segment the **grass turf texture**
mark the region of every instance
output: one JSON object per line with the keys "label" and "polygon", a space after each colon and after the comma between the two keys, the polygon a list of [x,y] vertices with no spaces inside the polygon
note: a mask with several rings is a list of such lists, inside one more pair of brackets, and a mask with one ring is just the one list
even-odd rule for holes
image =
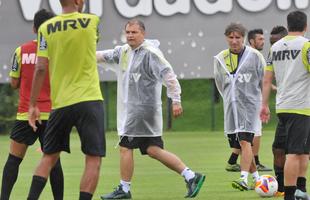
{"label": "grass turf texture", "polygon": [[[241,192],[236,190],[231,187],[231,181],[239,177],[239,173],[225,171],[226,162],[230,153],[227,141],[221,132],[166,132],[164,137],[166,149],[177,154],[189,167],[196,171],[206,174],[206,180],[200,191],[196,199],[207,199],[218,200],[226,199],[235,200],[262,199],[253,191],[247,191]],[[151,159],[147,156],[141,156],[137,149],[135,152],[135,171],[131,190],[134,200],[177,200],[182,199],[186,192],[185,183],[183,178],[159,163],[158,161]],[[65,176],[65,184],[64,199],[69,200],[78,199],[80,178],[84,164],[84,157],[80,151],[80,144],[77,134],[71,134],[71,154],[62,153],[61,158]],[[102,160],[101,175],[97,189],[93,199],[99,199],[99,196],[111,192],[119,183],[119,158],[118,149],[113,148],[118,139],[115,133],[109,132],[107,135],[107,157]],[[37,142],[35,145],[29,148],[26,156],[20,168],[19,177],[12,193],[11,199],[15,200],[26,199],[32,177],[33,171],[41,156],[41,154],[35,150],[40,146]],[[272,157],[271,146],[274,133],[270,131],[265,131],[263,135],[260,156],[260,161],[270,167],[272,166]],[[9,147],[9,141],[8,136],[0,136],[0,165],[1,171],[6,160]],[[49,182],[41,196],[41,199],[46,200],[52,199]],[[273,172],[269,173],[273,175]]]}

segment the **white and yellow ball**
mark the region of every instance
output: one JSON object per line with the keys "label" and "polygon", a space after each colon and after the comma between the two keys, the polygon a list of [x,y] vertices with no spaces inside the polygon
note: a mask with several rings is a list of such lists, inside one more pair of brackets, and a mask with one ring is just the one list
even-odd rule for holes
{"label": "white and yellow ball", "polygon": [[259,196],[264,197],[270,197],[274,196],[278,189],[278,183],[274,176],[268,175],[261,175],[260,178],[260,180],[256,182],[255,189],[256,192]]}

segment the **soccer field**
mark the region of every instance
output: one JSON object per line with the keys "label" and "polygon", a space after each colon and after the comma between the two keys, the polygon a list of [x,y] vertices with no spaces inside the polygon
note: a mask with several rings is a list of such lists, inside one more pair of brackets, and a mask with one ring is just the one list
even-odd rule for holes
{"label": "soccer field", "polygon": [[[223,199],[237,200],[262,199],[253,191],[240,192],[231,188],[231,181],[239,177],[239,173],[227,172],[224,169],[227,159],[230,154],[227,141],[221,132],[167,132],[164,137],[166,149],[176,154],[192,169],[206,174],[206,181],[196,199],[224,200]],[[186,192],[185,184],[182,177],[178,175],[156,161],[146,156],[140,156],[139,150],[135,152],[135,170],[134,177],[132,181],[132,191],[133,199],[138,200],[175,200],[182,199]],[[63,153],[61,157],[64,170],[65,180],[64,200],[70,200],[78,199],[79,189],[79,183],[84,164],[84,158],[80,150],[80,146],[78,138],[76,134],[72,134],[71,139],[71,154]],[[107,157],[103,159],[102,164],[100,181],[93,199],[100,199],[99,195],[111,192],[113,188],[119,184],[119,162],[118,149],[114,148],[118,139],[115,133],[108,132],[107,135]],[[33,171],[39,160],[41,153],[37,151],[39,144],[37,143],[28,150],[24,161],[21,165],[20,170],[19,177],[12,193],[11,200],[17,200],[26,199]],[[262,137],[260,160],[268,166],[272,167],[272,157],[271,146],[273,138],[273,132],[267,130]],[[8,136],[0,136],[0,159],[1,177],[3,166],[7,157],[9,141]],[[41,199],[46,200],[54,199],[52,197],[49,182],[41,196]]]}

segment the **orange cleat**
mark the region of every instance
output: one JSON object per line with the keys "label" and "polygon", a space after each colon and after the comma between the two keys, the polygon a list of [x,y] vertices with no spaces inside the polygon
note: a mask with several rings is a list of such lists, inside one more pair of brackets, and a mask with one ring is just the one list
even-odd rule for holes
{"label": "orange cleat", "polygon": [[286,193],[277,191],[274,195],[274,197],[284,197],[284,194]]}

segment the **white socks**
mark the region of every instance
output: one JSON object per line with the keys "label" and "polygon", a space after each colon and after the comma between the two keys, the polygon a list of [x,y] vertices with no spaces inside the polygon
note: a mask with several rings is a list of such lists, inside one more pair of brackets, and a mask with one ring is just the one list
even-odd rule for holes
{"label": "white socks", "polygon": [[250,174],[246,171],[241,171],[241,176],[240,177],[245,183],[249,182],[247,180],[248,178],[248,174]]}
{"label": "white socks", "polygon": [[131,182],[128,182],[121,180],[120,179],[120,183],[124,192],[128,193],[130,190],[130,188]]}
{"label": "white socks", "polygon": [[187,167],[181,172],[181,175],[186,179],[184,180],[188,181],[193,178],[194,178],[195,174],[192,170]]}
{"label": "white socks", "polygon": [[[241,171],[241,175],[240,178],[246,183],[248,182],[248,178],[249,172],[243,171]],[[258,181],[260,177],[258,171],[256,171],[252,173],[253,181],[254,179],[256,183]]]}
{"label": "white socks", "polygon": [[260,178],[258,171],[256,171],[252,173],[252,176],[256,183]]}
{"label": "white socks", "polygon": [[[181,175],[186,179],[184,180],[188,181],[193,178],[195,177],[195,173],[190,169],[187,166],[181,173]],[[128,193],[130,190],[130,188],[131,182],[127,182],[122,180],[120,180],[120,185],[121,185],[124,192]]]}

